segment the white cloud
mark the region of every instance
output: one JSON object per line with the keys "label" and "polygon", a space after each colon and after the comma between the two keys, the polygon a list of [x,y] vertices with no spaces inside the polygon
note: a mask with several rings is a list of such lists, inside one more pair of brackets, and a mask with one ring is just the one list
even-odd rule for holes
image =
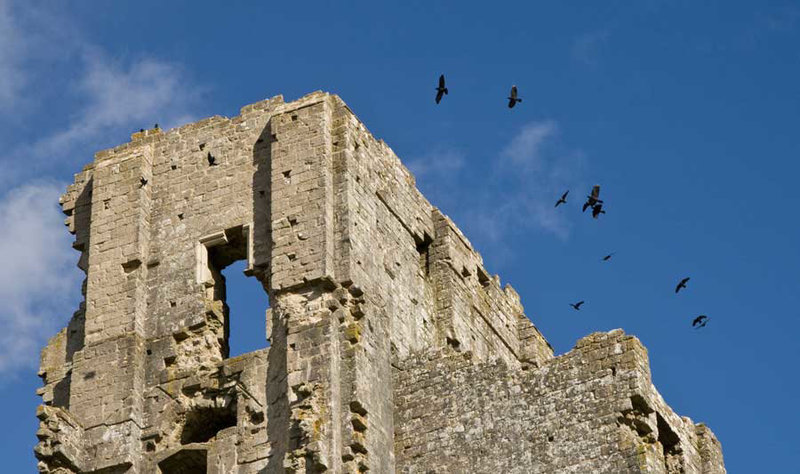
{"label": "white cloud", "polygon": [[413,160],[409,161],[407,166],[412,173],[418,178],[429,178],[433,177],[437,178],[446,177],[458,172],[463,166],[465,162],[464,154],[458,151],[451,149],[440,149]]}
{"label": "white cloud", "polygon": [[[0,187],[27,180],[45,170],[64,173],[69,167],[77,171],[98,150],[124,142],[132,132],[141,128],[151,128],[156,122],[164,129],[196,120],[195,111],[204,88],[195,83],[180,65],[149,56],[134,58],[115,58],[101,48],[86,41],[69,17],[27,4],[15,5],[17,23],[11,22],[7,0],[0,1],[0,40],[25,38],[24,46],[0,43],[0,91],[21,90],[26,111],[37,110],[43,100],[48,100],[47,109],[70,110],[66,115],[38,121],[35,128],[42,131],[38,138],[26,143],[6,143],[6,165],[0,177]],[[43,30],[40,23],[58,21],[59,30]],[[18,64],[37,65],[26,69],[24,82]],[[38,114],[21,114],[22,120],[36,120]],[[25,89],[37,90],[37,95],[25,96]],[[4,108],[6,118],[13,117],[11,108]],[[52,54],[55,47],[64,54]],[[54,74],[61,79],[52,80]],[[6,31],[6,23],[12,27]],[[0,95],[0,107],[4,98]]]}
{"label": "white cloud", "polygon": [[518,134],[514,136],[510,142],[503,150],[502,155],[506,158],[511,160],[511,165],[524,167],[526,172],[535,172],[541,169],[543,165],[542,149],[546,141],[554,136],[557,132],[557,127],[555,122],[551,120],[536,122],[530,123],[524,126]]}
{"label": "white cloud", "polygon": [[[146,55],[133,58],[113,56],[107,51],[86,41],[79,27],[60,6],[0,0],[0,115],[20,128],[42,130],[38,139],[4,143],[6,150],[0,175],[0,190],[14,188],[0,196],[0,244],[4,257],[0,271],[0,375],[36,367],[40,347],[59,330],[77,308],[82,273],[75,267],[79,254],[71,249],[71,238],[63,226],[63,216],[58,207],[58,197],[66,185],[42,181],[31,181],[31,177],[76,171],[99,149],[117,143],[139,128],[150,128],[157,122],[165,128],[192,121],[199,94],[203,91],[179,65]],[[69,115],[41,120],[41,113],[52,110],[70,110]],[[28,127],[27,120],[36,120],[36,127]]]}
{"label": "white cloud", "polygon": [[92,48],[82,56],[85,68],[79,81],[71,86],[84,97],[84,102],[67,127],[35,143],[28,153],[40,159],[69,153],[79,146],[88,147],[109,131],[121,129],[133,131],[139,128],[149,128],[159,121],[163,129],[193,120],[189,112],[197,97],[197,88],[191,86],[177,65],[150,58],[139,60],[127,67],[110,60],[102,53]]}
{"label": "white cloud", "polygon": [[504,200],[507,204],[495,212],[498,220],[505,223],[500,229],[509,230],[512,226],[523,229],[541,229],[564,239],[568,238],[570,225],[563,207],[555,208],[555,202],[562,193],[574,185],[583,168],[583,155],[576,151],[561,151],[557,145],[558,124],[551,120],[532,122],[523,126],[503,150],[499,166],[503,169],[501,178],[511,184],[504,188]]}
{"label": "white cloud", "polygon": [[37,367],[39,349],[49,337],[55,334],[77,308],[73,303],[79,297],[81,273],[76,266],[78,253],[71,250],[70,237],[63,225],[63,217],[58,206],[58,197],[64,185],[46,182],[33,182],[9,191],[0,199],[0,246],[4,256],[0,271],[0,326],[0,374]]}
{"label": "white cloud", "polygon": [[497,153],[497,157],[491,160],[492,173],[474,177],[463,174],[467,161],[463,154],[452,151],[435,152],[410,162],[409,167],[419,179],[422,186],[435,205],[441,206],[466,228],[476,241],[483,240],[493,246],[514,233],[540,231],[554,235],[562,240],[568,238],[571,224],[564,206],[554,207],[556,201],[565,190],[573,188],[570,198],[577,199],[580,194],[577,188],[584,166],[584,157],[579,151],[571,150],[564,151],[558,140],[559,125],[553,120],[533,121],[521,127]]}

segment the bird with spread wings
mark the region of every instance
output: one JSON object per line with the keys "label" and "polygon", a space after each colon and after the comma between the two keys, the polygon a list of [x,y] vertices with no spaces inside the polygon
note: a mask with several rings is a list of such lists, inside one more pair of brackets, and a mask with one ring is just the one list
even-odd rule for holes
{"label": "bird with spread wings", "polygon": [[439,104],[443,96],[448,94],[448,90],[445,84],[445,77],[442,73],[439,78],[438,87],[436,88],[437,92],[435,100],[436,103]]}
{"label": "bird with spread wings", "polygon": [[587,201],[583,204],[582,212],[585,212],[587,208],[592,207],[599,203],[602,205],[603,201],[599,199],[600,185],[594,185],[591,192],[587,197]]}
{"label": "bird with spread wings", "polygon": [[517,86],[513,84],[510,92],[510,96],[508,98],[509,101],[508,106],[509,108],[513,108],[516,104],[517,103],[522,101],[522,99],[518,97],[518,93]]}

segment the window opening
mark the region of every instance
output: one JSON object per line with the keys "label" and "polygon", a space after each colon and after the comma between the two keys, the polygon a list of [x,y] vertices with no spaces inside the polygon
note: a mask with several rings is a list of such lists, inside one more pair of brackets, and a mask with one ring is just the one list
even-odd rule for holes
{"label": "window opening", "polygon": [[229,333],[229,350],[230,358],[266,347],[270,344],[266,340],[266,311],[269,306],[269,299],[261,284],[256,278],[245,276],[246,261],[240,259],[224,269],[222,273],[226,281],[227,304],[230,316]]}
{"label": "window opening", "polygon": [[222,325],[220,348],[223,358],[236,356],[268,346],[266,335],[266,311],[269,305],[268,295],[260,281],[256,278],[247,276],[252,274],[252,226],[247,225],[224,230],[201,240],[198,246],[198,281],[204,284],[206,302]]}

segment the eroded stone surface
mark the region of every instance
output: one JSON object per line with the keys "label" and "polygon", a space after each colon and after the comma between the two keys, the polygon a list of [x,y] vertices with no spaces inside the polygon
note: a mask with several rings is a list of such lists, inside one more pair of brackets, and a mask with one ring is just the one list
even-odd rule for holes
{"label": "eroded stone surface", "polygon": [[[652,386],[646,351],[636,339],[619,331],[590,335],[559,358],[525,314],[517,293],[484,270],[482,259],[452,221],[430,204],[416,189],[413,177],[384,142],[375,139],[337,96],[316,92],[288,104],[278,97],[244,107],[236,118],[214,117],[169,131],[150,130],[134,134],[130,143],[102,152],[76,176],[61,201],[85,277],[84,298],[68,326],[52,338],[42,353],[37,459],[42,473],[123,473],[422,472],[606,472],[723,473],[721,446],[708,428],[676,415]],[[247,261],[247,274],[261,281],[272,307],[265,309],[269,347],[233,358],[228,357],[229,312],[222,269],[239,259]]]}

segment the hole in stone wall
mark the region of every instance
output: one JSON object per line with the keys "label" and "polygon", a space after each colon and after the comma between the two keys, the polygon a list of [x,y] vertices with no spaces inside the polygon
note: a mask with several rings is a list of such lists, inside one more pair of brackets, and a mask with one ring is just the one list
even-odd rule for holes
{"label": "hole in stone wall", "polygon": [[236,416],[236,399],[222,407],[217,406],[209,407],[195,408],[187,413],[183,428],[181,434],[181,444],[200,443],[206,442],[216,437],[217,433],[226,428],[236,426],[237,421]]}
{"label": "hole in stone wall", "polygon": [[490,283],[491,279],[489,276],[486,272],[486,271],[479,267],[477,267],[476,270],[478,278],[479,283],[484,287],[488,286]]}
{"label": "hole in stone wall", "polygon": [[657,413],[658,440],[664,448],[664,452],[673,452],[680,442],[679,438],[666,421],[661,415]]}
{"label": "hole in stone wall", "polygon": [[417,251],[419,254],[419,260],[420,266],[426,276],[430,274],[430,245],[432,242],[432,238],[426,233],[421,241],[417,241],[416,246]]}
{"label": "hole in stone wall", "polygon": [[446,341],[447,345],[457,351],[460,351],[460,341],[454,338],[446,337]]}
{"label": "hole in stone wall", "polygon": [[269,299],[261,284],[256,278],[248,277],[244,274],[246,263],[243,259],[227,267],[223,272],[226,282],[226,303],[229,308],[229,356],[232,357],[263,348],[269,345],[266,339],[266,311],[269,306]]}
{"label": "hole in stone wall", "polygon": [[139,268],[141,266],[141,262],[139,259],[135,259],[129,261],[122,264],[123,271],[127,274],[132,272]]}
{"label": "hole in stone wall", "polygon": [[207,472],[207,451],[204,449],[183,449],[158,463],[159,474],[198,474]]}

